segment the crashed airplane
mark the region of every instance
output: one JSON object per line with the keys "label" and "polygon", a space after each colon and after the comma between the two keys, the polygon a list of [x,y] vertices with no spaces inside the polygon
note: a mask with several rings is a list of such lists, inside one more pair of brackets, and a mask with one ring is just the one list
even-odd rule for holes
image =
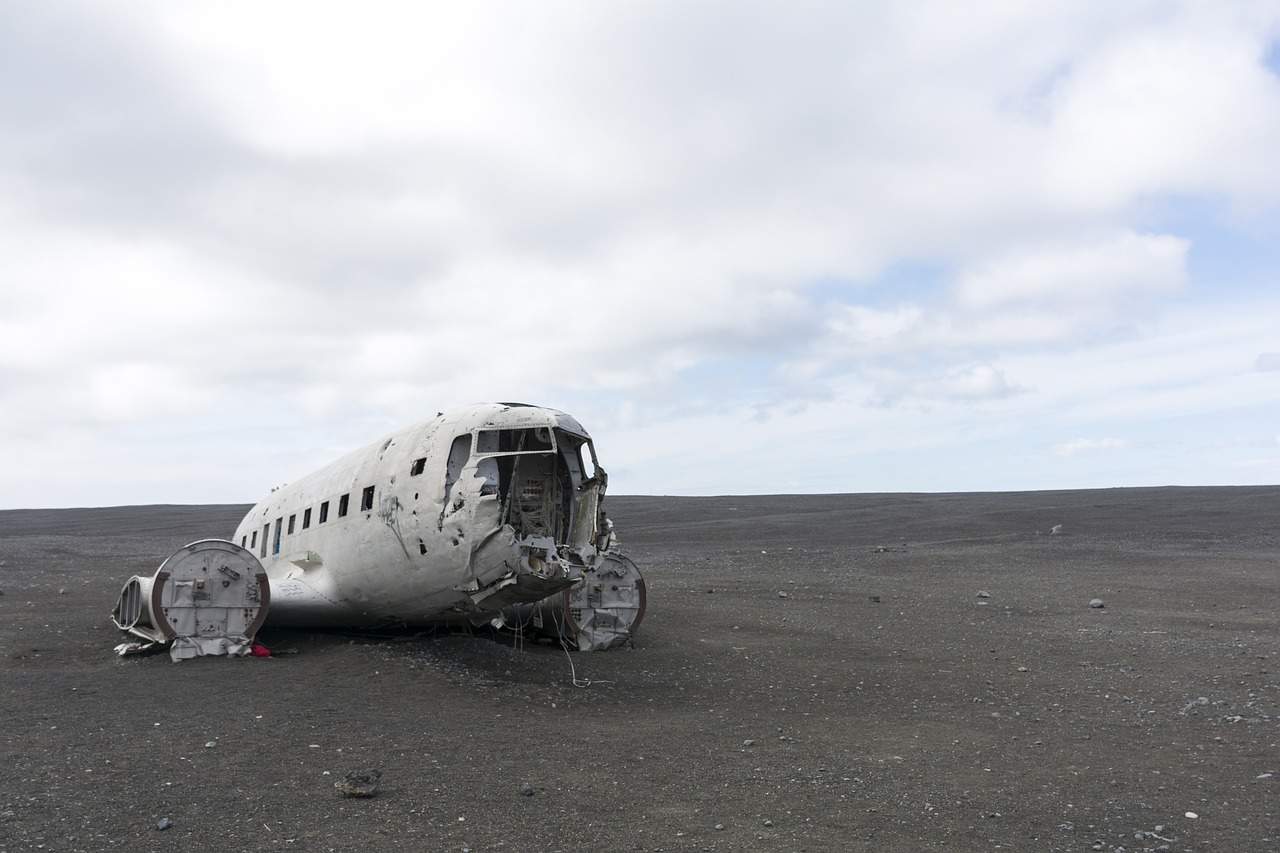
{"label": "crashed airplane", "polygon": [[644,616],[646,588],[637,566],[620,551],[603,505],[608,476],[598,464],[591,437],[572,416],[552,409],[512,403],[490,403],[450,412],[393,434],[271,493],[249,511],[230,540],[202,540],[177,551],[152,576],[129,579],[112,613],[116,626],[144,640],[117,647],[121,653],[168,641],[174,660],[205,654],[245,654],[259,626],[394,628],[464,621],[557,640],[584,650],[606,649],[628,642]]}

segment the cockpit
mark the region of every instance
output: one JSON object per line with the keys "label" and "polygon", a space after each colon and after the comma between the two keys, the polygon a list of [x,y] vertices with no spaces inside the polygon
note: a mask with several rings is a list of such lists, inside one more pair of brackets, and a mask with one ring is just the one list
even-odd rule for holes
{"label": "cockpit", "polygon": [[598,467],[591,439],[558,427],[538,426],[506,429],[483,428],[454,438],[446,465],[446,507],[451,501],[456,482],[469,461],[481,481],[480,495],[497,495],[501,506],[499,524],[510,524],[519,537],[552,537],[557,543],[576,548],[585,546],[606,547],[598,540],[604,520],[597,517],[606,481],[604,471]]}

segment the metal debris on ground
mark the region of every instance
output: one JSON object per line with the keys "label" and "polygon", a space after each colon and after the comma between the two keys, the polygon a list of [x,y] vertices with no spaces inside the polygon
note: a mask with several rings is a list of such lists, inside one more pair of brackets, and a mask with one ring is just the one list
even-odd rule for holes
{"label": "metal debris on ground", "polygon": [[116,645],[115,651],[122,656],[168,643],[171,660],[176,661],[204,655],[248,655],[255,635],[266,616],[271,596],[266,574],[254,554],[227,540],[207,539],[192,543],[176,551],[150,576],[134,576],[124,585],[111,615],[115,626],[138,639]]}

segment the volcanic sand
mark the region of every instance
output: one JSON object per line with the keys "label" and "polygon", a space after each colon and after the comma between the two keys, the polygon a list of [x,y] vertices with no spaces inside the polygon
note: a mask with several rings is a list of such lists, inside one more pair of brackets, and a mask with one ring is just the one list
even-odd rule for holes
{"label": "volcanic sand", "polygon": [[[648,579],[648,612],[632,649],[572,656],[579,685],[561,648],[465,634],[379,636],[266,629],[259,637],[279,654],[271,659],[199,659],[174,665],[165,654],[118,659],[108,613],[126,577],[151,573],[172,551],[194,539],[230,535],[247,505],[0,511],[0,853],[39,850],[663,850],[1044,851],[1127,850],[1261,851],[1280,848],[1280,486],[978,494],[608,498],[622,542]],[[380,769],[381,792],[373,799],[342,799],[333,784],[350,770]]]}

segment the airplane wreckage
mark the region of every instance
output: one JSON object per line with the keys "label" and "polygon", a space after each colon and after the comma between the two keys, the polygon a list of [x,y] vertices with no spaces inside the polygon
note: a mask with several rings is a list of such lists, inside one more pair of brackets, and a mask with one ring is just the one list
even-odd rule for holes
{"label": "airplane wreckage", "polygon": [[261,625],[390,629],[454,622],[493,626],[526,636],[545,637],[585,651],[611,648],[628,642],[644,618],[646,585],[635,563],[621,553],[603,505],[608,477],[597,461],[591,437],[572,416],[548,408],[494,402],[442,414],[350,454],[292,484],[274,489],[248,512],[230,540],[206,539],[187,545],[168,558],[152,576],[128,579],[111,614],[116,626],[139,639],[116,647],[120,655],[168,642],[173,660],[212,654],[248,654]]}

